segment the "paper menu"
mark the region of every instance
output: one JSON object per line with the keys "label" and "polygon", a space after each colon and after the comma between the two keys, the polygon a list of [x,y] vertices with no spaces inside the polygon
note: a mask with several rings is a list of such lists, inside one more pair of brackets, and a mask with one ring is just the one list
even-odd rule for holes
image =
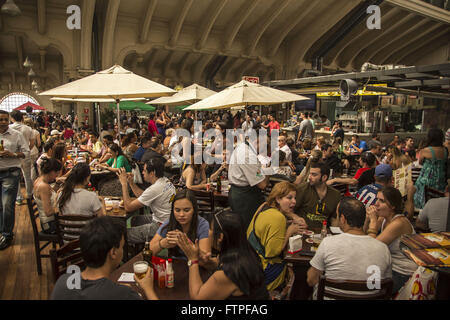
{"label": "paper menu", "polygon": [[134,277],[134,273],[128,273],[124,272],[124,274],[123,272],[118,280],[118,282],[135,282]]}

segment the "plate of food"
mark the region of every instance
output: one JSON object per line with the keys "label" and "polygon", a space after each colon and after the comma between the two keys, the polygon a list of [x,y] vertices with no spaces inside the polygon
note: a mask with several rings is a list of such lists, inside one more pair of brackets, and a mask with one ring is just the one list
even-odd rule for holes
{"label": "plate of food", "polygon": [[315,233],[313,231],[309,230],[305,230],[302,232],[304,235],[311,236]]}
{"label": "plate of food", "polygon": [[307,238],[305,241],[308,243],[313,244],[314,242],[315,241],[311,238]]}

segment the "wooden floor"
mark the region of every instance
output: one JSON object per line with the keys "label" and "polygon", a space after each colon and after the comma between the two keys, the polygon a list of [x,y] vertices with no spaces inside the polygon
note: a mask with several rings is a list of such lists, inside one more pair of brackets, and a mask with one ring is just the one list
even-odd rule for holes
{"label": "wooden floor", "polygon": [[[53,282],[50,262],[48,258],[42,258],[42,275],[38,275],[37,271],[32,229],[28,212],[27,204],[20,206],[16,206],[16,218],[14,231],[15,237],[13,244],[8,248],[0,252],[0,300],[44,300],[48,299],[53,288]],[[47,247],[43,253],[48,253]]]}

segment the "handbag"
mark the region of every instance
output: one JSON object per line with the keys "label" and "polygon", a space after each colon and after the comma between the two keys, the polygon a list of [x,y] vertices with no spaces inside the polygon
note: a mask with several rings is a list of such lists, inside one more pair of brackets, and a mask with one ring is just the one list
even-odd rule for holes
{"label": "handbag", "polygon": [[435,300],[437,279],[438,273],[424,267],[420,266],[400,290],[393,300]]}
{"label": "handbag", "polygon": [[140,170],[139,171],[139,166],[136,164],[135,163],[132,169],[132,172],[135,185],[136,184],[143,184],[143,181]]}

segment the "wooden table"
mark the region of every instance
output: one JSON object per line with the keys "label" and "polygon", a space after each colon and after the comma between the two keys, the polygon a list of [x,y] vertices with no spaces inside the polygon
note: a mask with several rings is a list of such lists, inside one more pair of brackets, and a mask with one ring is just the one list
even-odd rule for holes
{"label": "wooden table", "polygon": [[229,196],[229,192],[223,192],[225,191],[220,192],[214,191],[214,199],[215,203],[216,203],[223,207],[227,207],[229,206],[228,201]]}
{"label": "wooden table", "polygon": [[295,276],[295,280],[293,284],[290,299],[293,300],[307,300],[311,296],[313,292],[313,288],[308,285],[306,281],[307,277],[307,272],[310,267],[310,262],[314,255],[301,255],[305,252],[310,252],[312,244],[306,242],[307,236],[303,234],[302,241],[302,249],[300,252],[293,254],[288,254],[286,250],[284,261],[292,264]]}
{"label": "wooden table", "polygon": [[[159,288],[155,280],[154,287],[156,295],[162,300],[190,300],[189,289],[189,273],[187,265],[187,261],[179,259],[173,259],[174,281],[174,288]],[[133,266],[134,262],[141,261],[143,260],[142,254],[138,254],[112,273],[109,278],[111,281],[117,282],[123,272],[133,273]],[[200,267],[200,275],[204,283],[209,278],[212,272]],[[145,297],[143,292],[135,283],[131,283],[131,287]]]}

